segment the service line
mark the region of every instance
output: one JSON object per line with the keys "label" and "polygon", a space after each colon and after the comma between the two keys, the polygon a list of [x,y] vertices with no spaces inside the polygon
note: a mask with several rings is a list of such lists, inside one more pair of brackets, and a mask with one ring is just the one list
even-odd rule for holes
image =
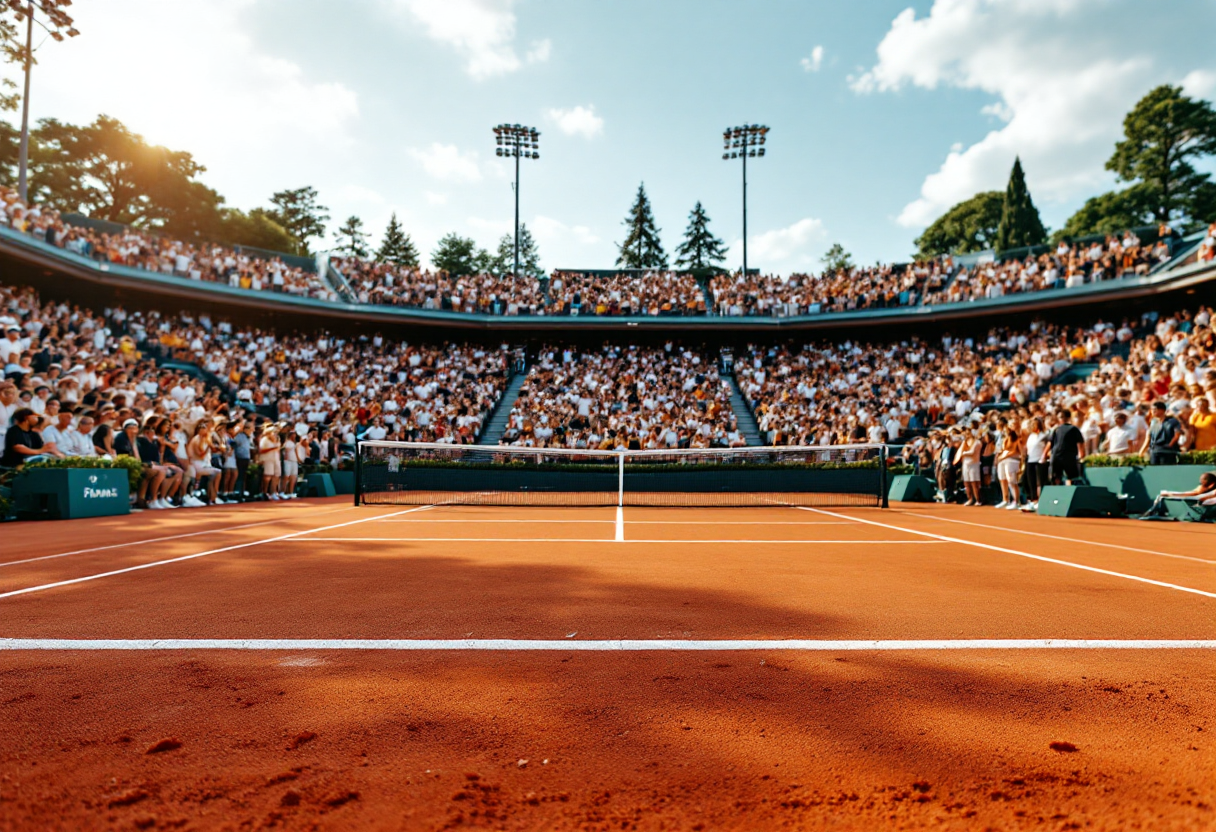
{"label": "service line", "polygon": [[1099,568],[966,539],[956,538],[857,517],[853,517],[815,508],[795,506],[796,509],[815,512],[829,516],[850,519],[856,522],[890,530],[927,537],[939,541],[971,546],[1104,575],[1133,581],[1210,598],[1216,598],[1216,593],[1134,575]]}
{"label": "service line", "polygon": [[356,520],[314,529],[308,529],[268,538],[261,539],[163,560],[130,566],[120,569],[0,593],[0,599],[32,593],[156,567],[200,558],[212,555],[295,538],[300,535],[330,530],[412,512],[427,510],[433,506],[420,506],[376,517],[367,517]]}
{"label": "service line", "polygon": [[0,638],[0,651],[173,651],[196,650],[273,651],[548,651],[689,652],[712,651],[793,651],[816,652],[870,651],[1042,650],[1216,650],[1216,640],[1016,639],[912,640],[692,640],[448,639],[40,639]]}

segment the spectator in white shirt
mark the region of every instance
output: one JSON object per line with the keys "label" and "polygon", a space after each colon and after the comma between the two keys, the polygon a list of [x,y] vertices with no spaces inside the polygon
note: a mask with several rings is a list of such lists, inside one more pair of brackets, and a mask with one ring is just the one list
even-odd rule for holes
{"label": "spectator in white shirt", "polygon": [[1105,452],[1112,456],[1124,456],[1131,453],[1136,436],[1136,432],[1128,426],[1128,414],[1124,411],[1117,411],[1114,416],[1114,425],[1107,430],[1105,443],[1106,447]]}

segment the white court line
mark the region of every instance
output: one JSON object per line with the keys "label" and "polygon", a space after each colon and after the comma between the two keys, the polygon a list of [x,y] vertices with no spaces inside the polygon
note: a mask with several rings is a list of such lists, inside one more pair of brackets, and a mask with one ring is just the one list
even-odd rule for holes
{"label": "white court line", "polygon": [[295,542],[355,542],[364,543],[421,542],[548,543],[598,543],[617,542],[651,544],[720,544],[724,543],[739,544],[833,544],[897,545],[901,544],[930,545],[939,542],[932,540],[799,540],[787,539],[630,539],[618,538],[614,540],[605,538],[516,538],[426,537],[392,538],[342,537],[318,537],[314,538],[298,538]]}
{"label": "white court line", "polygon": [[772,650],[813,652],[949,650],[1216,650],[1216,640],[1010,639],[934,640],[653,640],[407,639],[38,639],[0,638],[0,651],[41,650],[97,651],[202,650],[285,651],[339,650],[350,651],[390,650],[395,651],[614,651],[629,652],[652,651],[688,652],[709,651],[759,651]]}
{"label": "white court line", "polygon": [[[0,593],[0,599],[37,592],[45,590],[99,579],[170,564],[186,561],[211,555],[294,538],[300,535],[324,531],[376,520],[381,517],[367,517],[344,523],[313,529],[308,529],[274,537],[247,542],[169,559],[141,564],[101,573]],[[422,506],[391,513],[383,517],[389,517],[416,511],[424,511],[433,506]]]}
{"label": "white court line", "polygon": [[[888,524],[862,518],[849,518],[856,522],[896,531],[924,536],[940,541],[966,545],[1091,572],[1138,582],[1211,598],[1216,598],[1216,593],[1170,583],[1071,562],[970,540],[950,537]],[[796,509],[816,512],[830,516],[846,518],[848,516],[815,508],[795,506]]]}
{"label": "white court line", "polygon": [[[242,529],[278,523],[290,518],[281,517],[276,519],[200,531],[114,544],[48,555],[33,557],[20,560],[4,562],[0,563],[0,568],[7,566],[16,565],[70,556],[146,544],[210,534],[215,534]],[[331,509],[318,513],[326,514],[338,511],[346,511],[357,507],[352,506],[335,509]]]}
{"label": "white court line", "polygon": [[[1161,552],[1090,540],[1066,537],[1031,531],[1001,526],[996,526],[905,511],[899,513],[911,516],[1004,531],[1062,541],[1096,546],[1177,559],[1192,561],[1207,564],[1216,564],[1216,560],[1205,559],[1197,557]],[[1213,542],[1216,542],[1216,536],[1213,536]]]}
{"label": "white court line", "polygon": [[[438,519],[430,518],[416,519],[386,520],[387,523],[411,524],[417,525],[441,523],[460,524],[505,524],[516,523],[539,524],[615,524],[614,519],[532,519],[528,520],[512,519],[456,519],[452,518]],[[671,525],[722,526],[746,525],[777,526],[789,525],[794,526],[853,525],[850,521],[713,521],[624,520],[626,525]]]}
{"label": "white court line", "polygon": [[615,542],[625,542],[624,529],[623,506],[617,506],[616,510],[615,533]]}

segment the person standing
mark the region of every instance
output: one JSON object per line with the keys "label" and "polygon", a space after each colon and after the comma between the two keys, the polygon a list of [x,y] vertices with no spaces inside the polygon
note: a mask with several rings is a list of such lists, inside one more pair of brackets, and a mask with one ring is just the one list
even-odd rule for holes
{"label": "person standing", "polygon": [[1070,410],[1064,408],[1059,414],[1061,421],[1051,432],[1049,441],[1051,481],[1058,484],[1066,480],[1069,484],[1080,479],[1080,462],[1084,455],[1085,441],[1082,432],[1073,423],[1073,417]]}
{"label": "person standing", "polygon": [[1178,419],[1168,412],[1166,403],[1160,399],[1153,403],[1153,420],[1140,454],[1148,453],[1150,465],[1174,465],[1178,464],[1183,436],[1183,429]]}
{"label": "person standing", "polygon": [[278,427],[276,423],[267,423],[263,428],[261,437],[258,443],[259,454],[258,459],[262,467],[262,481],[261,486],[263,498],[270,500],[280,500],[277,490],[281,472],[281,445],[278,434]]}
{"label": "person standing", "polygon": [[1019,485],[1019,477],[1022,457],[1024,449],[1022,440],[1015,428],[1011,425],[1006,425],[1003,430],[1001,443],[996,460],[997,474],[1002,493],[1002,502],[996,507],[1017,510],[1020,502]]}
{"label": "person standing", "polygon": [[235,461],[237,473],[235,486],[236,490],[236,500],[243,502],[248,498],[247,485],[247,476],[251,461],[253,442],[253,421],[245,420],[234,424],[234,427],[230,442]]}
{"label": "person standing", "polygon": [[976,428],[963,429],[963,439],[956,452],[955,461],[962,464],[962,478],[967,498],[964,506],[977,506],[982,505],[982,469],[981,456],[983,452],[983,443],[979,435],[980,431]]}

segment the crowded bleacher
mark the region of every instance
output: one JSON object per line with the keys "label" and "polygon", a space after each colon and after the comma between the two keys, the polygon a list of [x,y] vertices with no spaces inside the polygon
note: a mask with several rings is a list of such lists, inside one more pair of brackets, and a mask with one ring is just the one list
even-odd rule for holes
{"label": "crowded bleacher", "polygon": [[730,406],[730,389],[710,356],[669,343],[663,348],[609,345],[594,351],[549,347],[541,349],[512,408],[502,444],[535,447],[650,450],[655,449],[735,447],[745,444]]}

